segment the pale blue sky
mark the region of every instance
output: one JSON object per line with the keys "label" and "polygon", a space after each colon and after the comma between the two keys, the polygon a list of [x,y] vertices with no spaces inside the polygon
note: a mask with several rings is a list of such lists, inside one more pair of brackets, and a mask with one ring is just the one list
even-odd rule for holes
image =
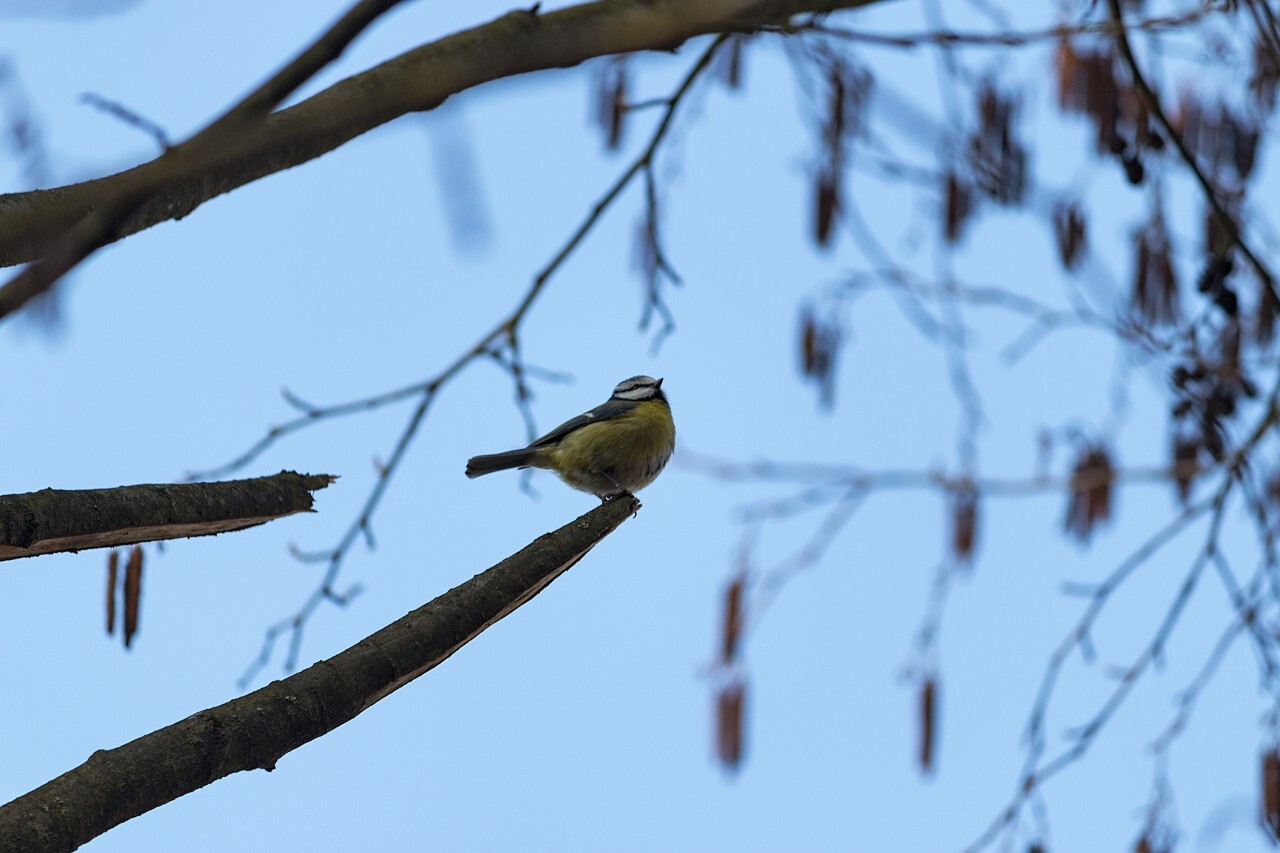
{"label": "pale blue sky", "polygon": [[[677,463],[643,495],[644,509],[552,588],[438,668],[337,731],[284,757],[275,773],[238,774],[114,829],[88,850],[953,850],[973,840],[1011,795],[1022,760],[1020,737],[1045,660],[1081,611],[1060,583],[1101,578],[1174,511],[1170,489],[1134,486],[1118,495],[1119,520],[1084,550],[1061,540],[1062,495],[984,503],[979,558],[972,576],[956,585],[943,626],[939,772],[923,781],[915,769],[915,694],[900,678],[947,535],[939,496],[912,491],[872,497],[819,565],[787,586],[748,642],[749,754],[736,779],[714,764],[709,664],[715,656],[721,593],[738,548],[737,506],[779,489],[725,486]],[[502,82],[455,98],[441,114],[403,118],[319,160],[261,181],[98,253],[63,293],[64,325],[55,337],[14,321],[0,327],[0,492],[168,481],[230,459],[291,413],[278,394],[284,386],[315,403],[340,402],[434,375],[506,312],[644,140],[653,113],[635,120],[621,156],[607,156],[589,120],[590,67]],[[856,302],[841,359],[836,411],[824,416],[795,368],[797,306],[865,262],[846,237],[826,256],[808,248],[810,135],[782,42],[773,37],[748,48],[746,92],[702,83],[660,164],[668,252],[686,284],[667,293],[678,327],[656,355],[637,326],[642,300],[631,257],[642,196],[631,190],[545,291],[522,332],[528,362],[572,374],[572,384],[537,384],[533,410],[543,429],[601,401],[619,379],[640,372],[665,377],[683,449],[733,458],[847,462],[873,469],[952,467],[958,410],[942,361],[883,293]],[[307,515],[236,534],[148,549],[140,633],[130,654],[102,634],[103,552],[8,563],[0,574],[0,640],[10,700],[0,707],[0,801],[13,798],[107,748],[231,698],[268,625],[298,607],[319,574],[286,552],[332,546],[363,502],[410,411],[404,405],[317,426],[273,447],[245,475],[288,469],[342,475]],[[59,184],[119,170],[153,155],[149,139],[79,102],[85,91],[123,102],[180,137],[219,112],[343,11],[345,2],[149,3],[95,19],[0,18],[0,45],[33,101]],[[378,550],[355,549],[342,576],[366,590],[347,610],[322,607],[306,629],[304,663],[330,656],[595,504],[539,473],[531,501],[511,475],[466,481],[464,459],[521,444],[524,429],[504,373],[477,363],[444,390],[375,519]],[[1137,836],[1152,777],[1145,745],[1172,715],[1171,695],[1193,674],[1228,617],[1223,594],[1207,579],[1169,650],[1166,670],[1143,683],[1085,761],[1046,787],[1054,851],[1124,848]],[[1018,478],[1034,471],[1036,430],[1105,422],[1115,346],[1098,331],[1061,332],[1010,369],[999,357],[1022,323],[976,313],[973,362],[989,420],[978,445],[984,473]],[[1261,713],[1252,658],[1237,646],[1172,756],[1178,818],[1194,849],[1264,850],[1254,824]],[[1050,726],[1054,734],[1089,717],[1109,686],[1099,667],[1129,660],[1149,638],[1204,531],[1136,576],[1096,635],[1103,662],[1088,670],[1073,657]],[[1066,303],[1044,224],[997,213],[980,219],[955,264],[959,275]],[[500,3],[413,3],[389,15],[308,88],[308,93],[414,45],[506,11]],[[487,251],[460,252],[450,238],[429,136],[446,123],[469,134],[493,234]],[[931,210],[916,190],[854,171],[849,187],[895,256],[929,274]],[[1009,72],[1034,70],[1046,83],[1028,94],[1038,187],[1057,190],[1080,178],[1083,124],[1057,122],[1046,102],[1048,48],[1023,50]],[[1100,207],[1093,233],[1112,276],[1128,280],[1122,247],[1144,208],[1110,166],[1080,185]],[[1160,371],[1139,368],[1117,454],[1125,465],[1161,465],[1166,451]],[[933,112],[939,97],[930,54],[862,53],[895,93]],[[704,43],[675,54],[642,57],[634,96],[664,96]],[[819,517],[765,529],[759,554],[765,569],[803,543]],[[896,1],[851,19],[871,30],[919,30],[919,4]],[[890,121],[884,134],[913,162],[930,164],[938,141],[917,133],[913,148]],[[1250,570],[1248,533],[1230,530],[1241,573]],[[2,189],[24,189],[16,169],[4,168]],[[1275,169],[1264,159],[1259,180],[1275,194]],[[1111,283],[1095,275],[1088,291],[1106,296]]]}

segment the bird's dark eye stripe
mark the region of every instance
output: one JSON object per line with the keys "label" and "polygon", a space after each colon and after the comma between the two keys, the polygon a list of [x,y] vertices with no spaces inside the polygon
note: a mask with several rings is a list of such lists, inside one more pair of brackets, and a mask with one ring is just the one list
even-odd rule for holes
{"label": "bird's dark eye stripe", "polygon": [[619,383],[616,389],[617,392],[622,392],[635,390],[644,387],[650,387],[656,385],[656,381],[647,377],[634,377]]}

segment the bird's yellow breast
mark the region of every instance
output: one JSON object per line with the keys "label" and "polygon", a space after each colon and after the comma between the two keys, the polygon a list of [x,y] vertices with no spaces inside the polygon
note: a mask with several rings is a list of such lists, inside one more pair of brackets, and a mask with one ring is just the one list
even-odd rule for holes
{"label": "bird's yellow breast", "polygon": [[657,401],[641,401],[630,411],[617,417],[586,425],[568,434],[553,446],[543,449],[534,465],[555,470],[570,486],[599,494],[617,493],[620,489],[635,492],[651,483],[663,469],[674,449],[675,429],[669,406]]}

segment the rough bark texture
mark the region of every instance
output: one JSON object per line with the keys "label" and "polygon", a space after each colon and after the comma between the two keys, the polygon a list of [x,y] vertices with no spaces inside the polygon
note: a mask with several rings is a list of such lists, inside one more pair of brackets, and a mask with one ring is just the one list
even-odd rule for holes
{"label": "rough bark texture", "polygon": [[332,658],[233,701],[199,713],[115,749],[96,751],[84,764],[0,808],[0,851],[69,851],[125,821],[239,770],[272,769],[283,755],[341,725],[444,660],[491,625],[533,597],[639,509],[636,498],[625,496],[607,502],[553,533],[538,538],[526,548]]}
{"label": "rough bark texture", "polygon": [[272,476],[227,482],[143,485],[91,490],[45,490],[24,494],[0,496],[0,561],[47,554],[213,534],[247,528],[312,508],[312,492],[330,485],[335,478],[328,475],[304,475],[285,471]]}
{"label": "rough bark texture", "polygon": [[[493,80],[546,69],[573,66],[593,57],[643,50],[673,50],[691,38],[710,33],[754,29],[801,13],[869,5],[877,0],[606,0],[541,14],[522,10],[414,49],[369,70],[346,79],[296,105],[274,113],[225,148],[218,162],[190,171],[180,168],[180,147],[147,163],[114,175],[60,188],[0,195],[0,267],[41,258],[53,238],[108,202],[147,187],[147,200],[117,224],[107,243],[165,221],[182,218],[206,201],[252,181],[321,156],[357,136],[407,113],[432,109],[452,95]],[[0,307],[6,296],[0,288]]]}

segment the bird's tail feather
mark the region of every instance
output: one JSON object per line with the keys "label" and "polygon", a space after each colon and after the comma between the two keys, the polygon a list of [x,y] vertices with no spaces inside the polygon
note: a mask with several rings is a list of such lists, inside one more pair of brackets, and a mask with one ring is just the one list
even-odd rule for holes
{"label": "bird's tail feather", "polygon": [[529,449],[521,449],[496,454],[475,456],[467,461],[465,473],[468,478],[473,478],[502,470],[528,466],[535,452]]}

